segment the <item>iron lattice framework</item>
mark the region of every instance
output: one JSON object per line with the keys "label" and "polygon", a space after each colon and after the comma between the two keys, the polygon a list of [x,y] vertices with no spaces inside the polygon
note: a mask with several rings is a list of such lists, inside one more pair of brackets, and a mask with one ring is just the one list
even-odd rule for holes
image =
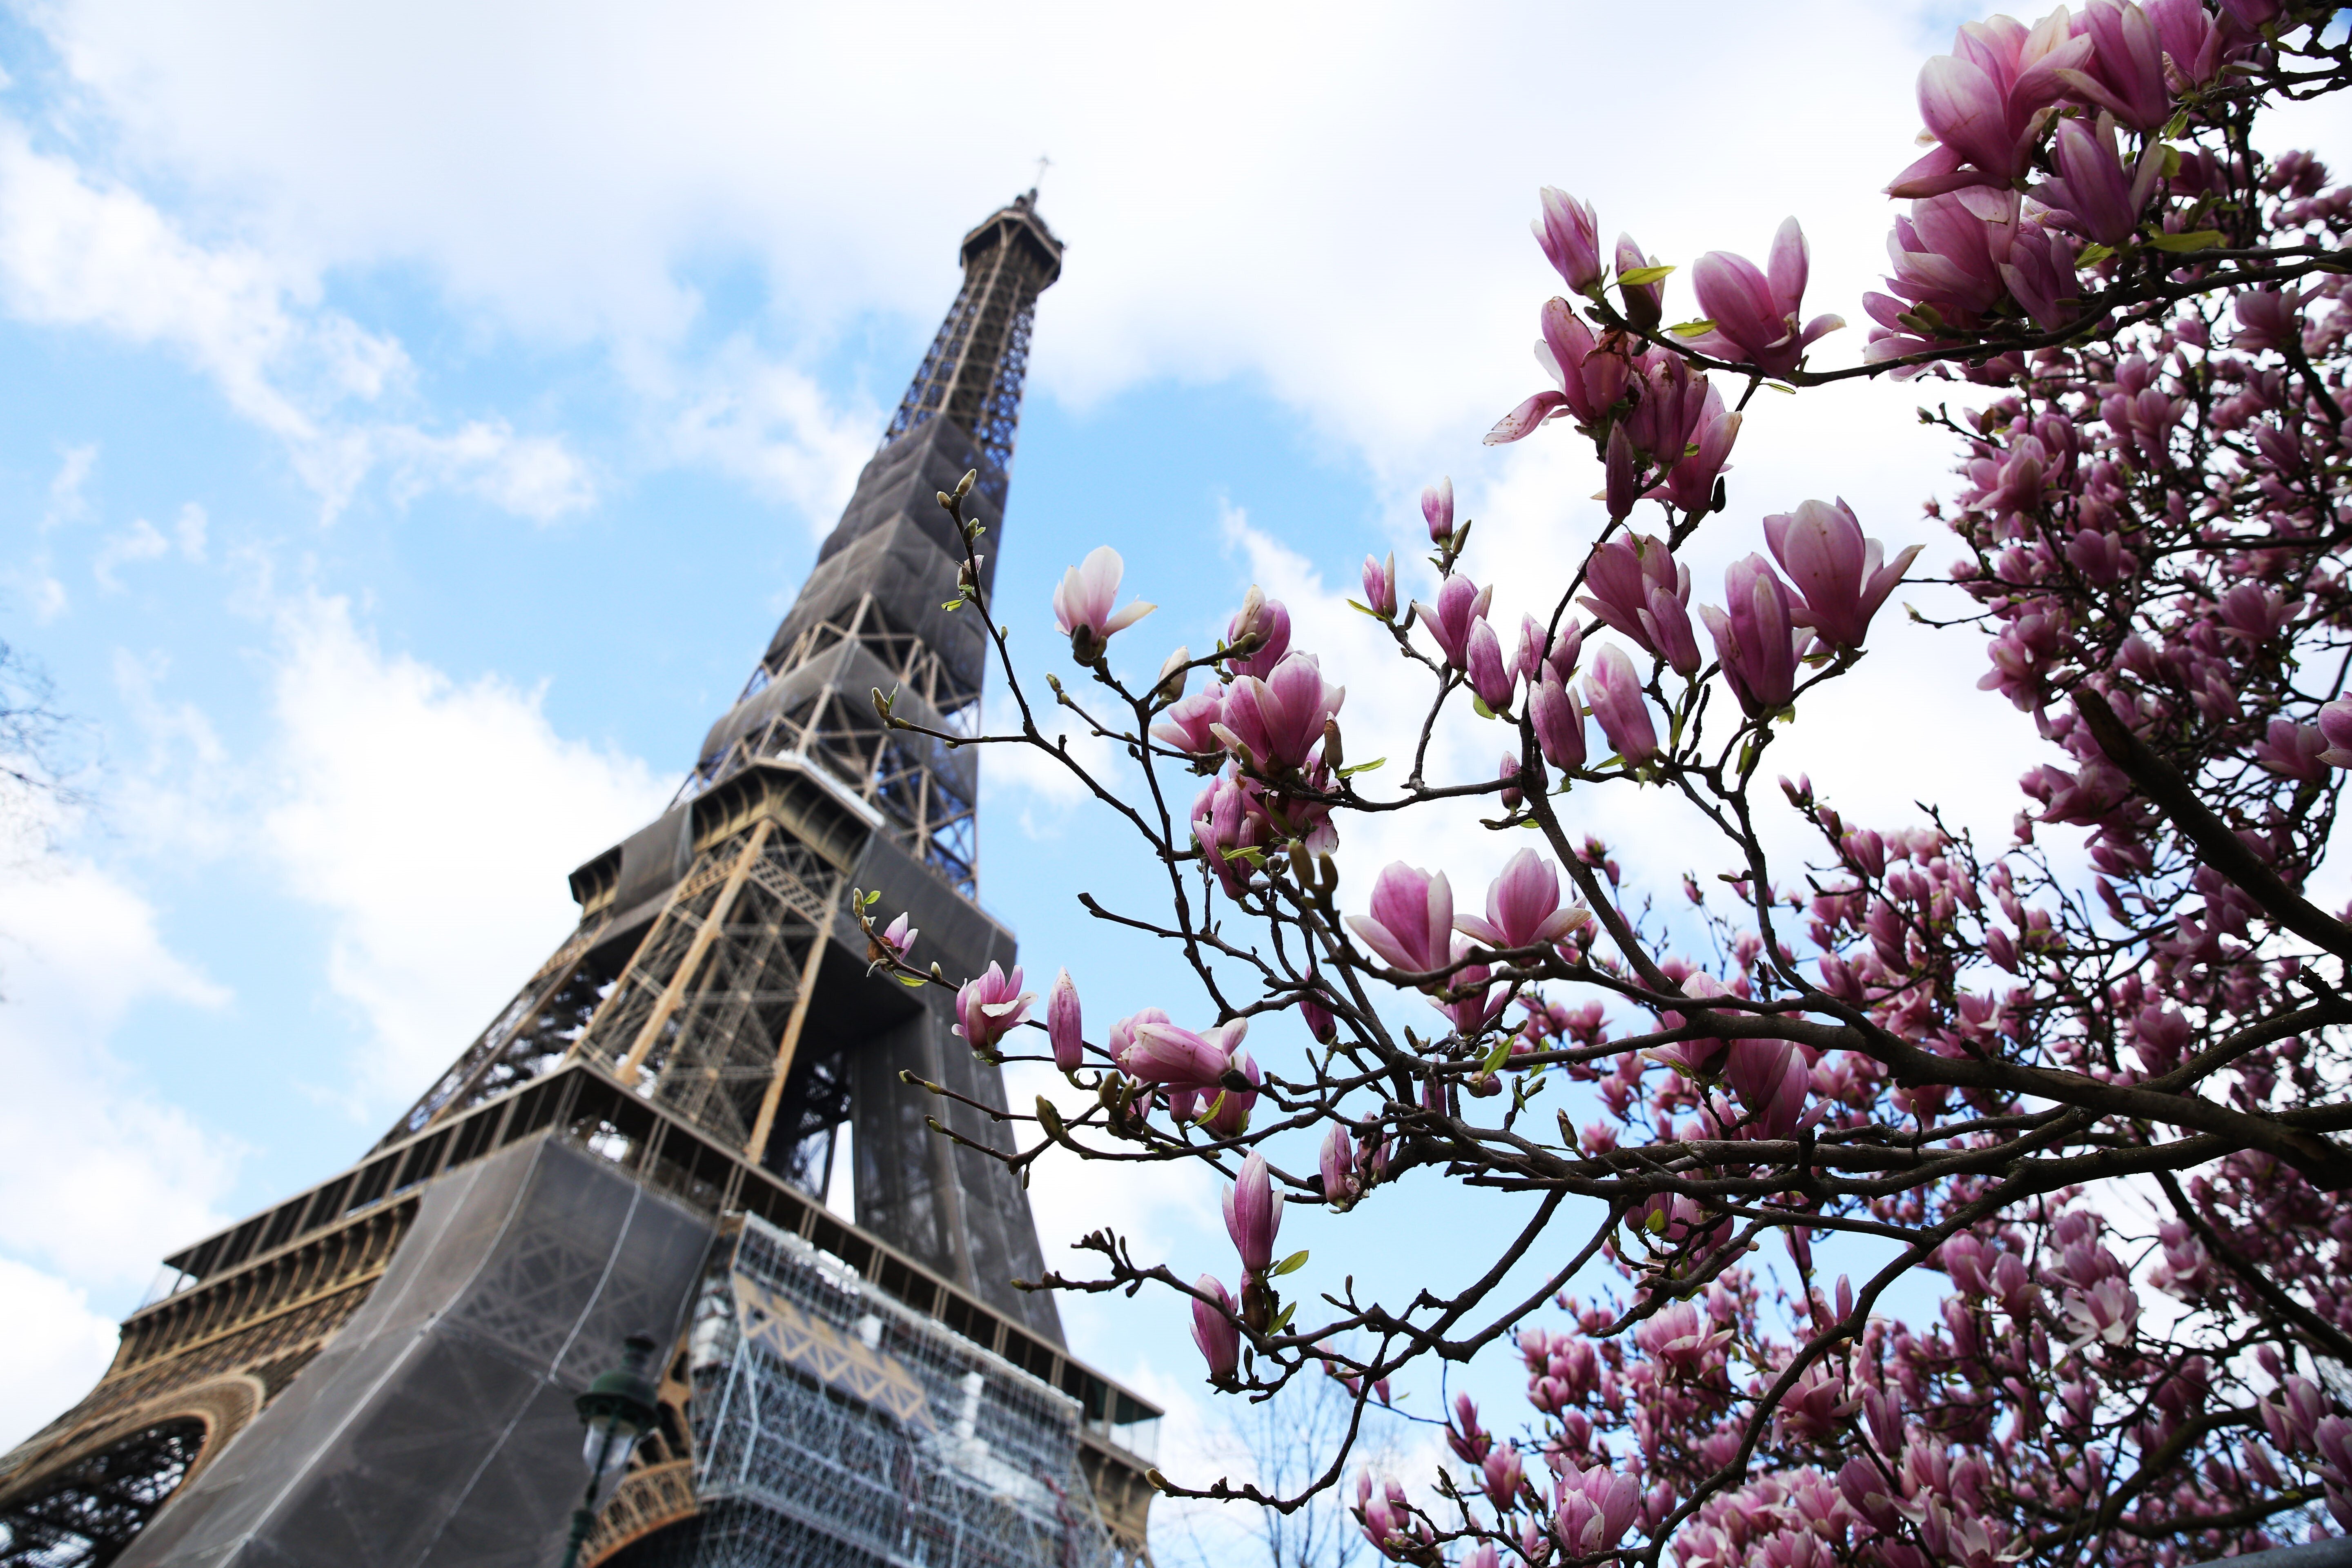
{"label": "iron lattice framework", "polygon": [[120,1556],[149,1518],[182,1482],[202,1449],[205,1428],[200,1420],[184,1416],[141,1428],[100,1452],[61,1468],[40,1491],[12,1507],[7,1522],[8,1540],[0,1546],[0,1564],[7,1568],[101,1568]]}
{"label": "iron lattice framework", "polygon": [[1004,502],[1026,374],[1035,301],[1040,291],[1058,276],[1060,247],[1034,216],[1034,189],[965,238],[965,281],[885,433],[885,447],[934,417],[942,416],[976,436],[982,460],[976,487],[1000,508]]}
{"label": "iron lattice framework", "polygon": [[[919,635],[896,626],[881,597],[869,592],[845,609],[799,632],[789,647],[756,667],[731,716],[745,715],[740,728],[726,724],[677,798],[686,800],[761,757],[786,755],[812,757],[879,810],[903,844],[966,897],[977,889],[976,781],[970,767],[936,741],[884,728],[874,710],[871,690],[891,691],[907,703],[906,716],[950,733],[977,733],[980,697],[978,681],[961,678]],[[758,701],[781,680],[799,672],[827,672],[832,666],[859,668],[883,682],[857,693],[837,680],[799,681],[789,700]]]}
{"label": "iron lattice framework", "polygon": [[[964,545],[931,498],[976,471],[968,510],[999,542],[1036,297],[1059,276],[1060,247],[1024,195],[964,237],[962,289],[799,597],[664,816],[572,872],[581,923],[360,1164],[173,1258],[159,1292],[128,1320],[115,1362],[89,1396],[0,1461],[0,1565],[244,1562],[278,1550],[359,1563],[380,1543],[427,1531],[424,1559],[536,1562],[535,1510],[556,1508],[583,1344],[614,1311],[679,1321],[715,1226],[738,1262],[757,1252],[775,1290],[805,1275],[889,1327],[898,1363],[983,1380],[987,1410],[1021,1408],[998,1437],[911,1436],[818,1378],[763,1361],[752,1334],[712,1362],[681,1341],[663,1388],[664,1429],[641,1448],[598,1536],[598,1558],[652,1552],[661,1561],[1084,1564],[1140,1552],[1149,1487],[1122,1440],[1156,1412],[1065,1357],[1053,1302],[1010,1287],[1043,1269],[1024,1194],[991,1156],[1003,1085],[951,1037],[945,1001],[868,980],[850,889],[883,889],[925,932],[915,959],[964,973],[1013,959],[1012,937],[976,907],[975,754],[883,729],[870,693],[895,690],[898,712],[952,735],[976,726],[986,649],[974,616],[951,613]],[[930,1543],[915,1555],[874,1538],[847,1557],[788,1549],[790,1500],[821,1475],[871,1500],[919,1472],[931,1501],[898,1521]],[[855,1130],[856,1227],[824,1215],[845,1122]],[[926,1396],[949,1410],[964,1381]],[[446,1497],[419,1477],[453,1476]]]}
{"label": "iron lattice framework", "polygon": [[[618,1568],[1120,1568],[1141,1558],[1139,1543],[1110,1530],[1079,1458],[1087,1405],[924,1314],[912,1312],[799,1237],[751,1217],[719,1251],[697,1297],[686,1344],[664,1387],[668,1399],[657,1453],[624,1481],[584,1556]],[[1108,1432],[1112,1415],[1152,1418],[1139,1405],[1100,1413],[1094,1423]]]}

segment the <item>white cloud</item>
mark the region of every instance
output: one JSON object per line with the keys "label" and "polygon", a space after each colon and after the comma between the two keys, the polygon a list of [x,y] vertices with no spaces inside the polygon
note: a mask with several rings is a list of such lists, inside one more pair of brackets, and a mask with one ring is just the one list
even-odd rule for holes
{"label": "white cloud", "polygon": [[99,449],[95,444],[86,444],[67,449],[61,456],[60,464],[48,487],[48,504],[40,523],[41,531],[46,532],[62,523],[78,521],[88,514],[88,503],[83,491],[96,463]]}
{"label": "white cloud", "polygon": [[404,503],[432,487],[455,488],[473,493],[507,511],[544,523],[593,505],[597,490],[587,464],[557,437],[518,436],[506,421],[471,421],[452,435],[439,437],[404,425],[375,431],[375,447],[394,465],[394,495]]}
{"label": "white cloud", "polygon": [[[0,1067],[11,1090],[0,1102],[0,1258],[89,1287],[119,1292],[138,1286],[164,1250],[217,1226],[241,1152],[160,1100],[138,1075],[110,1055],[107,1044],[135,1009],[162,1005],[218,1009],[230,995],[169,950],[158,931],[155,908],[119,877],[78,856],[45,850],[40,836],[58,825],[11,818],[10,865],[0,887]],[[0,1297],[0,1318],[12,1315]]]}
{"label": "white cloud", "polygon": [[10,310],[23,319],[58,325],[100,327],[136,342],[171,345],[215,379],[236,411],[281,437],[308,445],[320,437],[318,424],[278,383],[289,372],[334,395],[375,396],[409,368],[400,346],[331,313],[310,320],[289,309],[292,280],[279,262],[250,247],[203,247],[190,241],[149,201],[125,187],[97,184],[70,160],[36,151],[20,127],[0,127],[0,284]]}
{"label": "white cloud", "polygon": [[[1538,382],[1526,352],[1540,300],[1559,287],[1525,233],[1537,184],[1568,184],[1672,262],[1717,246],[1758,254],[1792,204],[1814,242],[1813,302],[1860,321],[1892,213],[1877,188],[1909,156],[1929,9],[1835,0],[1706,11],[1706,46],[1682,54],[1671,106],[1640,82],[1579,81],[1574,114],[1561,117],[1561,60],[1609,57],[1654,41],[1651,18],[1596,5],[1483,13],[1208,5],[1172,24],[1033,3],[970,37],[940,91],[876,95],[871,67],[912,31],[963,28],[946,6],[805,16],[726,4],[600,10],[595,26],[551,25],[552,10],[465,16],[467,51],[440,49],[426,17],[326,14],[294,24],[257,4],[191,15],[152,0],[84,0],[43,14],[62,58],[143,158],[186,184],[194,207],[318,268],[420,257],[461,310],[527,337],[606,344],[674,459],[716,467],[825,518],[866,451],[875,412],[832,403],[800,363],[876,309],[927,322],[954,286],[941,228],[979,216],[1047,149],[1056,159],[1043,206],[1073,244],[1066,278],[1042,303],[1033,384],[1086,402],[1154,378],[1255,380],[1359,455],[1410,520],[1409,494],[1434,469],[1451,467],[1482,526],[1470,570],[1514,585],[1570,564],[1593,529],[1594,466],[1557,430],[1506,451],[1474,445],[1486,423]],[[2009,812],[2009,716],[1968,689],[1975,670],[1888,616],[1871,661],[1788,738],[1788,767],[1814,766],[1853,809],[1906,816],[1919,758],[1935,756],[1945,793],[1981,799],[1988,830]],[[1920,536],[1916,506],[1948,452],[1910,421],[1914,390],[1874,385],[1755,408],[1735,463],[1734,505],[1691,552],[1704,596],[1727,560],[1759,546],[1756,518],[1811,495],[1846,494],[1892,543]],[[1349,723],[1360,757],[1406,732],[1403,712],[1374,720],[1390,689],[1376,632],[1293,558],[1291,596],[1322,595],[1301,637],[1359,676]],[[795,344],[781,358],[740,331],[700,351],[705,268],[750,263],[773,300],[761,331]],[[1769,135],[1741,132],[1753,84],[1817,72],[1822,37],[1837,37],[1840,93],[1779,96]],[[1491,770],[1494,737],[1472,721],[1447,731],[1433,767]],[[975,116],[956,83],[984,83],[1002,111]],[[1599,826],[1662,825],[1662,800]],[[1829,341],[1828,360],[1859,353],[1859,326]],[[775,160],[768,148],[823,145],[826,157]],[[1807,162],[1801,190],[1784,177],[1797,147]],[[1004,784],[1047,784],[1005,763]]]}
{"label": "white cloud", "polygon": [[[247,243],[201,244],[137,190],[97,176],[67,157],[36,150],[21,126],[0,120],[0,303],[20,320],[57,327],[92,329],[177,353],[216,385],[233,410],[284,442],[294,468],[332,516],[373,468],[389,462],[406,494],[429,484],[456,484],[507,510],[541,521],[589,504],[594,494],[583,466],[556,437],[519,437],[502,422],[474,422],[442,437],[394,420],[349,416],[345,409],[394,404],[414,377],[403,345],[320,303],[320,283],[294,258]],[[51,522],[77,516],[94,448],[75,448],[52,489]]]}
{"label": "white cloud", "polygon": [[173,534],[184,558],[201,564],[206,558],[208,515],[205,508],[196,502],[191,501],[183,504],[174,524]]}
{"label": "white cloud", "polygon": [[48,573],[48,557],[45,553],[36,558],[28,571],[10,574],[10,578],[27,593],[32,617],[36,625],[47,626],[66,613],[71,602],[62,583]]}
{"label": "white cloud", "polygon": [[47,626],[67,613],[70,606],[70,595],[53,573],[53,553],[46,542],[47,536],[58,526],[81,520],[89,511],[83,489],[96,461],[98,448],[93,443],[67,448],[47,489],[47,503],[38,521],[35,534],[45,542],[36,548],[25,567],[8,571],[5,577],[26,595],[35,625]]}
{"label": "white cloud", "polygon": [[675,406],[661,437],[677,459],[709,464],[750,484],[756,491],[790,502],[818,526],[828,528],[849,495],[858,472],[875,449],[875,432],[883,426],[882,412],[860,399],[845,406],[836,404],[810,374],[790,364],[772,361],[739,336],[722,348],[707,369],[673,385],[673,372],[645,370],[645,390]]}
{"label": "white cloud", "polygon": [[373,1042],[356,1076],[370,1110],[384,1098],[409,1094],[455,1056],[577,920],[562,873],[656,816],[672,787],[636,759],[557,735],[541,709],[543,696],[488,677],[461,683],[414,658],[384,651],[354,621],[346,600],[311,596],[278,606],[271,705],[276,733],[257,771],[260,811],[242,824],[277,861],[291,894],[328,917],[331,986],[363,1017]]}
{"label": "white cloud", "polygon": [[[1524,228],[1538,183],[1573,184],[1671,260],[1716,246],[1759,251],[1789,199],[1788,149],[1807,150],[1801,205],[1822,257],[1818,292],[1858,320],[1857,285],[1877,268],[1887,212],[1877,187],[1908,159],[1926,8],[1839,0],[1705,10],[1706,46],[1678,52],[1671,101],[1637,76],[1598,79],[1567,64],[1654,47],[1654,18],[1600,4],[1453,12],[1402,6],[1203,5],[1173,18],[1045,3],[1003,7],[982,30],[947,4],[811,13],[708,0],[650,11],[619,5],[321,13],[297,20],[258,2],[189,11],[153,0],[82,0],[40,15],[68,68],[145,163],[185,185],[197,206],[319,268],[420,260],[462,306],[532,337],[675,346],[703,317],[706,270],[751,261],[788,332],[815,350],[877,307],[928,325],[953,289],[952,233],[1024,183],[1040,148],[1055,157],[1043,206],[1073,244],[1067,277],[1045,301],[1034,364],[1042,385],[1084,399],[1157,377],[1256,376],[1381,467],[1409,473],[1499,412],[1498,392],[1530,376],[1520,344],[1550,283]],[[1820,71],[1820,38],[1837,38],[1838,93],[1775,93],[1769,135],[1745,128],[1759,81],[1798,81]],[[910,37],[955,37],[958,49],[929,79],[877,91]]]}
{"label": "white cloud", "polygon": [[172,543],[152,523],[142,518],[135,520],[128,531],[107,537],[93,558],[92,571],[94,579],[104,591],[120,592],[123,585],[115,572],[118,567],[163,558],[170,553]]}
{"label": "white cloud", "polygon": [[5,1316],[16,1352],[0,1362],[0,1451],[5,1451],[79,1399],[110,1364],[119,1338],[115,1322],[89,1307],[86,1292],[58,1278],[0,1256],[0,1315]]}

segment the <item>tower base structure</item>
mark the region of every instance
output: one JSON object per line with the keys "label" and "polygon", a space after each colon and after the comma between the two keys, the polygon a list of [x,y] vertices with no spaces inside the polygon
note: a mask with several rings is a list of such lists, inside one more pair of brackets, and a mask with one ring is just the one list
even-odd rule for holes
{"label": "tower base structure", "polygon": [[[179,1256],[220,1260],[130,1318],[115,1364],[83,1403],[0,1461],[0,1564],[199,1568],[411,1568],[440,1563],[537,1568],[551,1560],[583,1479],[572,1397],[609,1363],[622,1337],[648,1328],[670,1343],[658,1423],[601,1513],[583,1563],[899,1568],[1120,1567],[1145,1560],[1146,1476],[1160,1413],[1024,1326],[625,1088],[593,1063],[577,1061],[414,1137]],[[110,1493],[110,1475],[145,1475],[157,1445],[178,1445],[184,1469],[152,1499]]]}

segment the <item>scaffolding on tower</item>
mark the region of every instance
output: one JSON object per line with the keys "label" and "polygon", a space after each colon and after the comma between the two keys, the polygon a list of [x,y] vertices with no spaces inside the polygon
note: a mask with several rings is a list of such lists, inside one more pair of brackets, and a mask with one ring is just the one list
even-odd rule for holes
{"label": "scaffolding on tower", "polygon": [[[1119,1568],[1139,1560],[1107,1527],[1080,1460],[1081,1430],[1090,1418],[1080,1402],[924,1314],[911,1311],[798,1236],[751,1216],[718,1247],[696,1300],[688,1342],[695,1521],[628,1546],[629,1502],[618,1497],[589,1556],[623,1568]],[[1157,1413],[1107,1406],[1091,1418],[1098,1432],[1134,1452]],[[665,1480],[643,1471],[631,1479],[638,1489],[659,1490]]]}

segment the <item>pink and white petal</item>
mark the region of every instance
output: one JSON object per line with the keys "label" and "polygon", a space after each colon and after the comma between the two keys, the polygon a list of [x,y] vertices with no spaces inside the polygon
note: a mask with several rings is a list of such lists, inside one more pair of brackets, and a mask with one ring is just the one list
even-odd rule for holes
{"label": "pink and white petal", "polygon": [[1523,438],[1567,406],[1566,395],[1555,390],[1546,390],[1534,395],[1497,421],[1483,439],[1483,444],[1489,446],[1511,443]]}

